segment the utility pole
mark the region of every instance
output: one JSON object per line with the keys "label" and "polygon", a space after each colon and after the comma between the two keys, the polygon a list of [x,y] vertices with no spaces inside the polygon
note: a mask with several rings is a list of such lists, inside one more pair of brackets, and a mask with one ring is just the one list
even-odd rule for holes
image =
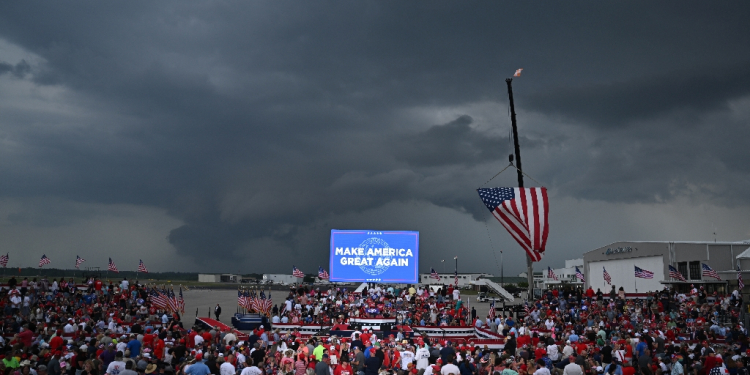
{"label": "utility pole", "polygon": [[[506,81],[508,88],[509,101],[510,107],[512,127],[516,165],[517,169],[518,185],[519,189],[524,187],[519,141],[515,109],[514,108],[514,101],[512,87],[512,78],[507,78]],[[534,286],[533,279],[533,263],[529,255],[527,253],[527,271],[528,293],[527,299],[534,299],[533,290]]]}

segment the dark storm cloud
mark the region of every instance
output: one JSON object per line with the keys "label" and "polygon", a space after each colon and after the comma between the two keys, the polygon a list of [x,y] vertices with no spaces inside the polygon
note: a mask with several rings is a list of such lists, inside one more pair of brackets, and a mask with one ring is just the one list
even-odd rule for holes
{"label": "dark storm cloud", "polygon": [[0,75],[7,73],[9,73],[19,78],[25,77],[31,70],[31,66],[25,60],[21,60],[21,61],[14,65],[11,64],[4,61],[0,61]]}
{"label": "dark storm cloud", "polygon": [[504,139],[497,137],[487,137],[471,129],[472,116],[464,115],[447,124],[439,126],[434,126],[424,132],[408,138],[402,138],[395,153],[396,158],[412,165],[422,167],[426,166],[430,167],[455,164],[472,165],[490,160],[497,160],[505,154],[505,150],[497,146],[505,144]]}
{"label": "dark storm cloud", "polygon": [[730,100],[750,94],[750,60],[738,64],[715,66],[701,66],[685,71],[677,71],[655,76],[638,77],[625,81],[579,87],[566,87],[538,93],[529,96],[528,103],[531,107],[541,112],[556,115],[562,115],[570,120],[599,127],[620,126],[636,120],[644,120],[675,111],[688,110],[698,113],[726,109]]}
{"label": "dark storm cloud", "polygon": [[[302,260],[312,261],[321,255],[308,249],[325,247],[330,226],[346,227],[345,214],[369,212],[392,203],[425,202],[483,219],[488,216],[473,190],[506,165],[511,146],[481,114],[471,112],[475,103],[493,103],[492,122],[507,102],[504,78],[520,67],[527,69],[515,84],[525,165],[547,171],[537,178],[557,187],[558,194],[605,201],[658,202],[672,199],[699,184],[701,191],[730,192],[722,187],[710,186],[704,173],[687,165],[701,160],[697,155],[682,156],[700,147],[719,147],[702,118],[728,109],[727,103],[748,94],[750,69],[736,62],[750,61],[750,26],[745,20],[747,4],[648,4],[648,15],[637,4],[483,4],[477,7],[454,2],[263,3],[137,2],[3,3],[0,7],[0,37],[39,57],[38,62],[0,63],[0,79],[66,90],[63,97],[49,101],[73,110],[60,114],[17,108],[0,118],[3,134],[19,151],[0,163],[4,179],[0,192],[3,197],[55,197],[76,202],[158,206],[185,224],[172,230],[167,240],[182,254],[204,260],[207,253],[226,257],[253,248],[279,272],[288,260],[266,250],[269,243]],[[708,154],[730,173],[746,168],[735,160],[745,152],[720,150]],[[458,113],[438,120],[414,118],[403,114],[418,107]],[[10,218],[11,223],[49,224],[38,207]],[[744,117],[725,127],[735,151]],[[622,125],[661,129],[657,135],[617,132]],[[695,136],[673,133],[685,125],[678,115],[689,116]],[[387,225],[388,219],[379,217],[373,226]],[[666,148],[658,136],[675,144]]]}

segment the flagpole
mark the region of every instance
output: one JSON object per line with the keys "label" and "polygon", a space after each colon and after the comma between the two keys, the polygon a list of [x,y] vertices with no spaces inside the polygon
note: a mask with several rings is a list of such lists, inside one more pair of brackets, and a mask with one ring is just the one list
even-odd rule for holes
{"label": "flagpole", "polygon": [[638,292],[637,285],[637,279],[638,277],[633,278],[636,280],[634,280],[635,284],[635,290],[636,294]]}
{"label": "flagpole", "polygon": [[[514,109],[514,101],[512,87],[512,78],[507,78],[506,81],[508,88],[509,101],[511,116],[512,128],[514,144],[514,150],[516,162],[517,174],[519,189],[524,187],[520,150],[520,147],[518,139],[518,134],[515,107]],[[530,256],[526,254],[527,265],[528,299],[533,297],[533,263]],[[513,161],[511,154],[511,162]]]}

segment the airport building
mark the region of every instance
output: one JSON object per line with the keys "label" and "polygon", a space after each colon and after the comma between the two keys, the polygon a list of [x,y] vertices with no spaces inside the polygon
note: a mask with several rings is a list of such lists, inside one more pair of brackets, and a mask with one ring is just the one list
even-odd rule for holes
{"label": "airport building", "polygon": [[198,274],[198,282],[233,283],[239,283],[242,275],[228,274]]}
{"label": "airport building", "polygon": [[[633,241],[629,242],[618,242],[592,250],[584,254],[582,271],[585,276],[584,288],[591,286],[594,290],[601,289],[606,295],[614,285],[618,291],[621,286],[626,293],[645,293],[661,290],[666,286],[674,287],[678,292],[688,293],[692,285],[704,287],[708,293],[730,293],[737,287],[737,267],[748,272],[742,271],[744,276],[750,277],[750,241],[738,242],[690,242]],[[670,276],[669,266],[674,267],[687,281],[682,281]],[[652,278],[635,277],[636,267],[653,274]],[[711,272],[704,272],[704,264],[711,270],[716,271],[717,278],[706,274]],[[610,276],[612,285],[608,284],[603,277],[605,269]]]}
{"label": "airport building", "polygon": [[[454,284],[455,278],[455,274],[451,272],[447,274],[439,274],[440,280],[432,279],[430,273],[423,273],[419,275],[419,280],[420,284]],[[470,286],[472,282],[480,278],[489,278],[494,276],[492,274],[484,273],[458,273],[458,286],[461,287]]]}
{"label": "airport building", "polygon": [[265,284],[290,285],[297,283],[302,283],[303,279],[290,274],[263,274],[261,282]]}
{"label": "airport building", "polygon": [[543,270],[543,289],[561,289],[582,287],[583,283],[580,279],[576,278],[576,268],[577,266],[582,273],[584,266],[584,258],[574,259],[566,260],[564,268],[559,268],[551,269],[557,278],[557,280],[550,277],[547,270]]}

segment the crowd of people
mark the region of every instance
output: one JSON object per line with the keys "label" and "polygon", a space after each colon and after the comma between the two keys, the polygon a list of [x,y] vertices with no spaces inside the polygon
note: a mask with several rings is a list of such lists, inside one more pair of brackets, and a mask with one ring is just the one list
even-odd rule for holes
{"label": "crowd of people", "polygon": [[[608,295],[590,290],[550,291],[528,305],[529,313],[519,318],[500,315],[482,318],[462,303],[460,292],[449,287],[437,289],[374,285],[360,294],[338,288],[323,290],[304,287],[291,290],[282,304],[274,307],[272,323],[297,321],[329,325],[333,328],[326,336],[305,338],[296,333],[260,326],[245,339],[217,327],[183,327],[178,313],[169,313],[154,307],[147,287],[125,279],[114,285],[94,278],[87,281],[87,288],[78,288],[69,280],[12,280],[2,296],[4,316],[0,367],[6,375],[127,375],[151,374],[190,375],[483,375],[721,375],[748,375],[748,338],[740,318],[741,296],[738,291],[728,295],[710,296],[698,288],[686,296],[666,289],[635,300],[613,290]],[[458,342],[440,340],[401,330],[385,337],[375,331],[365,329],[344,335],[343,328],[355,317],[393,317],[405,325],[471,325],[493,331],[504,337],[503,350],[492,350],[478,339]]]}
{"label": "crowd of people", "polygon": [[404,288],[374,284],[359,293],[343,288],[324,289],[305,287],[292,287],[282,306],[276,305],[272,308],[272,323],[315,324],[336,326],[347,323],[350,318],[394,318],[398,325],[437,326],[457,326],[470,324],[470,313],[460,296],[460,291],[452,285],[434,289],[417,286],[409,286]]}

